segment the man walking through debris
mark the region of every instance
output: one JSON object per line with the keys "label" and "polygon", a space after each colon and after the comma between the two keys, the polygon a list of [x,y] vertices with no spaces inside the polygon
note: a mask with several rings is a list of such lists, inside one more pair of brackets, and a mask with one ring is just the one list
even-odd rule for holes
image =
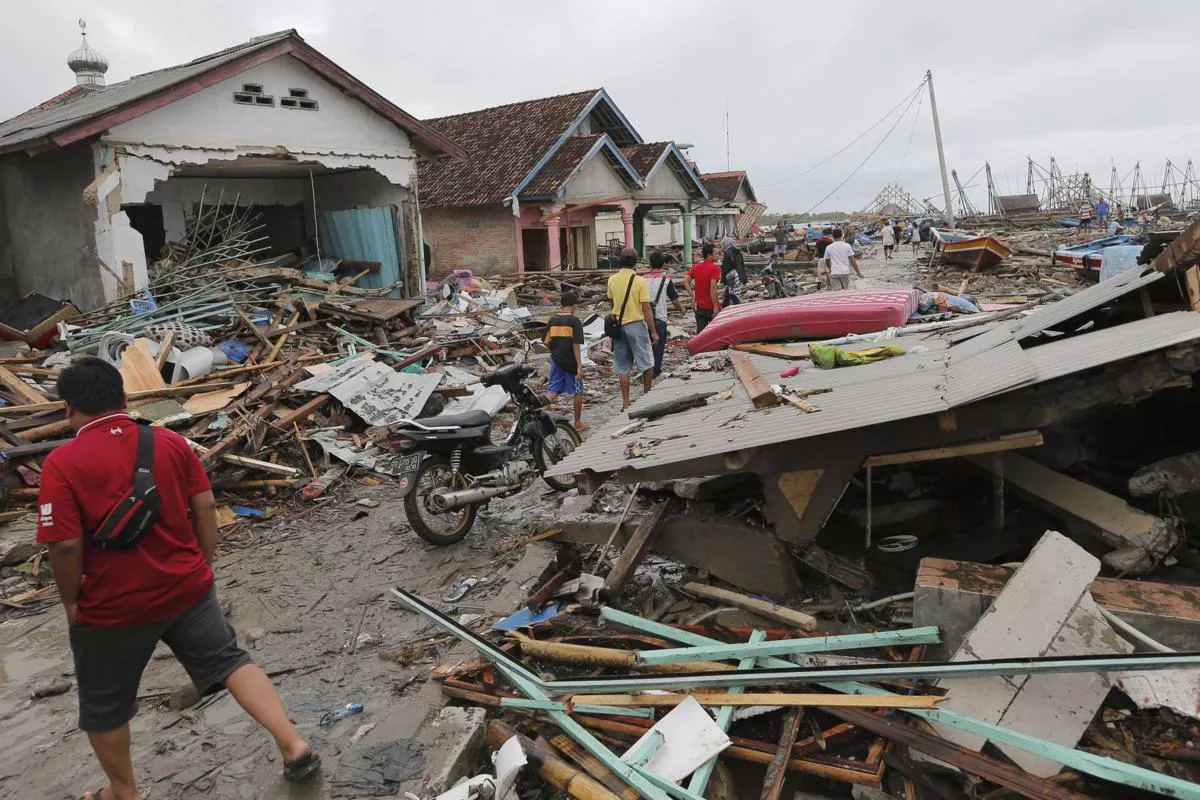
{"label": "man walking through debris", "polygon": [[833,284],[840,290],[849,289],[851,268],[858,277],[862,277],[858,262],[851,245],[842,240],[843,233],[841,229],[834,229],[832,236],[834,241],[825,248],[825,260],[828,266]]}
{"label": "man walking through debris", "polygon": [[665,263],[665,257],[661,250],[655,250],[650,255],[649,260],[651,271],[646,275],[654,314],[655,328],[658,338],[653,347],[654,361],[654,377],[661,375],[665,349],[668,339],[668,301],[680,312],[684,311],[672,279],[662,271]]}
{"label": "man walking through debris", "polygon": [[584,370],[581,352],[584,335],[582,323],[575,314],[578,300],[575,292],[564,292],[561,297],[560,313],[550,317],[545,341],[550,350],[551,362],[547,398],[553,403],[561,394],[572,397],[575,429],[582,434],[589,427],[581,421],[584,398]]}
{"label": "man walking through debris", "polygon": [[896,239],[894,229],[890,223],[885,222],[880,230],[880,235],[885,259],[892,258],[896,243]]}
{"label": "man walking through debris", "polygon": [[635,369],[642,377],[644,392],[649,392],[654,379],[652,345],[658,339],[651,307],[648,283],[645,278],[637,275],[634,269],[638,260],[637,252],[628,246],[620,252],[620,269],[608,279],[608,297],[622,326],[622,333],[613,343],[614,370],[618,376],[624,411],[630,406],[630,372]]}
{"label": "man walking through debris", "polygon": [[1102,196],[1096,204],[1096,214],[1098,222],[1098,227],[1103,230],[1107,228],[1110,208],[1108,203]]}
{"label": "man walking through debris", "polygon": [[692,267],[685,279],[685,288],[693,297],[695,306],[694,311],[697,329],[697,333],[703,331],[721,307],[719,296],[719,287],[721,276],[721,269],[713,260],[715,248],[711,243],[706,243],[701,247],[702,261]]}
{"label": "man walking through debris", "polygon": [[131,752],[130,720],[136,713],[139,682],[159,640],[168,644],[202,696],[224,689],[273,737],[281,755],[287,780],[311,777],[321,762],[291,723],[271,680],[237,644],[236,634],[223,616],[215,594],[211,565],[217,540],[217,518],[211,485],[197,457],[183,438],[164,428],[141,428],[127,413],[121,373],[99,358],[85,358],[60,373],[56,388],[77,438],[53,451],[44,464],[39,495],[38,541],[49,545],[50,563],[68,622],[80,706],[79,728],[85,732],[109,782],[106,788],[84,796],[96,800],[139,800]]}
{"label": "man walking through debris", "polygon": [[775,241],[773,252],[775,258],[783,259],[786,255],[788,246],[789,233],[790,233],[788,224],[782,219],[778,221],[773,233]]}
{"label": "man walking through debris", "polygon": [[826,250],[829,244],[832,244],[834,240],[831,234],[831,229],[827,228],[822,228],[822,236],[815,242],[815,254],[817,265],[817,274],[818,288],[824,283],[824,288],[828,290],[832,288],[829,275],[829,268],[825,256]]}

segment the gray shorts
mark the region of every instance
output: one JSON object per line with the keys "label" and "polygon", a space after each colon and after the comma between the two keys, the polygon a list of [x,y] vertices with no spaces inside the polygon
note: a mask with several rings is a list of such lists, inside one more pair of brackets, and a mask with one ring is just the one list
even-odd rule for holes
{"label": "gray shorts", "polygon": [[774,244],[773,255],[778,256],[782,256],[786,255],[787,251],[787,245]]}
{"label": "gray shorts", "polygon": [[831,287],[834,289],[851,289],[851,274],[847,273],[845,274],[833,274],[830,276],[831,280]]}
{"label": "gray shorts", "polygon": [[130,721],[137,712],[137,695],[142,674],[160,640],[168,645],[202,695],[210,694],[223,688],[225,679],[240,667],[252,663],[250,656],[238,646],[235,632],[221,612],[214,589],[201,601],[184,613],[160,622],[132,628],[99,627],[78,623],[70,627],[69,636],[74,658],[80,709],[79,729],[87,733],[100,733],[118,728]]}
{"label": "gray shorts", "polygon": [[653,368],[654,363],[648,328],[643,320],[623,325],[623,336],[617,341],[613,342],[614,371],[619,375],[629,374],[636,366],[636,373],[640,374]]}

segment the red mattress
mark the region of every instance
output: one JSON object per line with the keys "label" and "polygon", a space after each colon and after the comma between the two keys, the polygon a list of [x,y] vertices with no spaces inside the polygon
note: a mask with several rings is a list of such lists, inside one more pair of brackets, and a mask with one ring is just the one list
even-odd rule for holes
{"label": "red mattress", "polygon": [[917,309],[919,291],[914,289],[865,289],[860,290],[824,291],[798,297],[741,304],[723,309],[705,329],[688,341],[688,349],[693,354],[720,350],[739,343],[760,341],[834,338],[853,333],[865,334],[904,324]]}

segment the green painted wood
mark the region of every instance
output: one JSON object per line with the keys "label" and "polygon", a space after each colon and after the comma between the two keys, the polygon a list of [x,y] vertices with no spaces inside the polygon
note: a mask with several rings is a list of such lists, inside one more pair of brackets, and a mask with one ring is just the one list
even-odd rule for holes
{"label": "green painted wood", "polygon": [[[719,758],[715,756],[693,773],[688,785],[688,790],[700,796],[704,796],[710,779]],[[732,706],[721,706],[716,716],[716,724],[723,732],[727,732],[736,708]],[[766,639],[766,632],[755,629],[751,634],[745,646],[753,649],[756,645],[760,645]],[[743,658],[739,661],[738,670],[754,669],[758,659],[754,654],[747,658]],[[730,689],[730,694],[740,694],[744,692],[744,687],[734,687]]]}
{"label": "green painted wood", "polygon": [[907,630],[780,640],[756,643],[723,644],[667,649],[652,651],[639,651],[637,655],[639,663],[650,664],[659,664],[709,660],[725,660],[753,655],[758,657],[872,648],[900,645],[933,644],[940,641],[939,630],[935,625]]}

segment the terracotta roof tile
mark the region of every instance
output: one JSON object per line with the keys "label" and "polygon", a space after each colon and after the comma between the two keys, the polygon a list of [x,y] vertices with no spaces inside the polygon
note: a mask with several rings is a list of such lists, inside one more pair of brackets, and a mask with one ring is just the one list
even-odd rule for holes
{"label": "terracotta roof tile", "polygon": [[422,205],[429,207],[459,207],[499,203],[509,196],[521,181],[581,113],[599,89],[499,106],[468,113],[426,120],[427,124],[462,147],[467,155],[459,159],[422,162],[419,167],[419,181]]}
{"label": "terracotta roof tile", "polygon": [[672,142],[656,142],[650,143],[627,145],[620,148],[622,153],[635,169],[642,179],[646,179],[650,171],[667,148],[671,146]]}
{"label": "terracotta roof tile", "polygon": [[523,195],[535,196],[550,195],[560,189],[601,137],[597,134],[588,136],[574,136],[568,139],[554,156],[538,173],[523,191]]}
{"label": "terracotta roof tile", "polygon": [[705,173],[699,176],[711,199],[726,202],[733,200],[746,177],[746,171],[729,171],[731,172]]}

